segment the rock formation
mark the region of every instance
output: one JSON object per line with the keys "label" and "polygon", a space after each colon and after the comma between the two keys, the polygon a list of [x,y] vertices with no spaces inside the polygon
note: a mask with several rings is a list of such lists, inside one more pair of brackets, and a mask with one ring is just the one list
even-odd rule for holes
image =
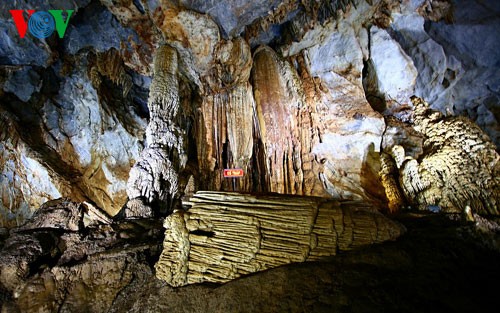
{"label": "rock formation", "polygon": [[[484,132],[476,125],[466,118],[460,117],[445,117],[437,111],[430,109],[428,104],[420,98],[414,97],[412,101],[415,107],[414,118],[414,128],[424,135],[423,148],[423,154],[418,158],[406,154],[404,147],[400,145],[392,146],[391,153],[399,170],[399,181],[403,191],[409,201],[421,209],[426,209],[430,206],[438,206],[443,210],[449,212],[464,212],[471,209],[475,212],[487,215],[499,215],[500,187],[500,155],[495,151],[495,146]],[[386,157],[385,162],[387,170],[382,177],[391,177],[394,171]],[[386,190],[396,190],[394,181],[386,178]],[[401,198],[397,191],[390,191],[395,195],[388,196],[398,202]]]}
{"label": "rock formation", "polygon": [[169,209],[179,197],[179,175],[186,163],[186,159],[184,143],[185,132],[177,122],[180,102],[179,97],[179,84],[177,76],[177,53],[175,49],[167,45],[159,48],[155,57],[154,70],[154,77],[150,91],[148,105],[150,113],[150,119],[146,133],[146,139],[147,145],[139,160],[131,170],[127,188],[128,197],[130,201],[124,215],[128,217],[140,216],[151,217],[153,212],[150,207],[144,208],[140,207],[156,202],[163,205]]}
{"label": "rock formation", "polygon": [[[444,311],[495,312],[492,284],[499,279],[498,270],[500,241],[498,237],[499,225],[475,215],[476,223],[464,224],[440,215],[420,216],[407,216],[401,219],[409,231],[399,240],[374,245],[369,248],[340,251],[335,257],[298,264],[290,264],[251,275],[223,284],[198,284],[176,289],[156,278],[153,267],[161,251],[162,231],[160,222],[152,220],[110,221],[106,214],[89,204],[59,199],[48,203],[37,210],[37,214],[22,227],[11,229],[9,235],[0,230],[0,307],[2,312],[160,312],[212,312],[216,311],[261,312],[289,311],[294,312],[330,310],[377,311],[404,311],[409,308],[416,312],[426,311],[430,305]],[[358,232],[361,228],[348,226],[352,221],[363,222],[360,226],[374,231],[377,224],[381,227],[399,225],[387,220],[371,209],[362,208],[345,215],[345,223],[335,224],[337,231],[341,225],[346,236],[353,230],[354,239],[372,240],[380,237],[374,232]],[[293,206],[276,204],[289,211],[308,213],[317,208],[333,205],[330,209],[339,213],[348,213],[347,207],[359,207],[360,203],[343,203],[340,208],[333,203],[316,198],[300,198]],[[275,197],[260,197],[261,201],[243,204],[238,200],[238,214],[248,220],[247,211],[277,212],[268,206],[251,209],[262,202],[270,203]],[[287,245],[288,249],[281,252],[294,259],[304,255],[291,253],[305,246]],[[202,196],[213,198],[214,194],[204,193],[193,203],[199,212],[209,212],[202,208]],[[271,219],[259,226],[264,229],[273,222],[273,228],[283,225],[277,219]],[[226,227],[228,234],[235,238],[242,238],[250,234],[236,230],[239,236]],[[242,224],[240,220],[229,220],[229,224],[248,229],[251,225]],[[308,237],[306,233],[295,232],[297,243]],[[277,239],[275,234],[264,232],[266,241]],[[293,225],[293,229],[309,230],[304,223]],[[345,239],[341,243],[344,247],[351,242],[351,238],[338,234]],[[199,228],[195,235],[199,236],[208,235]],[[308,210],[298,211],[302,204],[309,206]],[[325,242],[320,233],[317,243]],[[221,229],[215,219],[211,225]],[[222,239],[221,232],[212,237]],[[191,214],[188,225],[195,221]],[[232,201],[242,197],[233,195]],[[206,215],[198,215],[206,221]],[[291,232],[285,232],[291,240]]]}
{"label": "rock formation", "polygon": [[[500,11],[494,1],[481,2],[457,0],[452,7],[449,1],[342,0],[334,1],[218,1],[137,1],[79,0],[66,3],[39,1],[36,10],[75,9],[64,38],[40,40],[30,35],[20,38],[6,6],[0,14],[0,26],[7,30],[0,37],[0,97],[1,101],[0,162],[0,219],[5,227],[19,225],[45,201],[63,196],[79,201],[90,201],[113,216],[127,203],[128,217],[149,216],[155,211],[168,212],[184,192],[186,183],[191,180],[190,190],[218,190],[252,192],[274,192],[372,201],[382,205],[388,200],[378,173],[389,170],[382,156],[384,141],[393,141],[388,134],[399,134],[400,125],[384,123],[394,116],[405,122],[410,121],[413,108],[409,95],[416,94],[447,115],[468,115],[498,143],[498,75],[495,65],[499,60],[495,32]],[[160,59],[166,45],[175,51],[177,93],[172,85],[170,92],[179,108],[176,112],[162,112],[157,105],[163,96],[154,91],[168,70],[155,67],[153,58]],[[242,179],[233,180],[222,178],[224,168],[243,168],[246,174]],[[168,145],[163,144],[154,129],[162,128],[169,122]],[[464,29],[458,20],[472,26]],[[394,184],[384,175],[384,184]]]}
{"label": "rock formation", "polygon": [[[244,40],[240,38],[235,40],[221,41],[214,47],[213,68],[208,71],[205,77],[206,94],[203,98],[197,119],[199,125],[196,138],[197,160],[200,174],[198,188],[202,190],[223,189],[252,190],[252,172],[255,168],[251,165],[254,147],[254,125],[255,105],[251,86],[249,79],[253,62],[250,48]],[[223,178],[223,172],[224,168],[236,168],[243,169],[247,174],[245,178],[237,181],[235,187],[231,181]]]}
{"label": "rock formation", "polygon": [[159,252],[161,240],[160,224],[151,220],[138,223],[123,222],[119,224],[115,223],[103,212],[87,203],[76,203],[63,198],[45,203],[31,219],[21,227],[12,229],[4,244],[0,257],[0,286],[3,302],[2,311],[10,312],[11,306],[17,307],[21,312],[50,312],[59,310],[71,312],[101,312],[108,311],[118,293],[141,273],[151,273],[151,269],[146,262],[140,261]]}
{"label": "rock formation", "polygon": [[404,231],[404,227],[386,218],[370,205],[358,202],[342,202],[310,197],[256,196],[246,194],[211,192],[198,192],[190,200],[191,207],[186,211],[176,211],[165,219],[164,226],[166,228],[163,253],[155,266],[157,277],[174,286],[206,282],[220,283],[230,281],[241,276],[295,262],[315,261],[347,250],[398,238]]}
{"label": "rock formation", "polygon": [[[273,301],[256,311],[323,311],[335,306],[336,311],[357,311],[347,296],[331,297],[339,288],[338,269],[328,270],[313,262],[341,251],[396,237],[401,231],[400,225],[383,217],[374,208],[394,213],[406,208],[462,213],[464,226],[452,226],[463,236],[472,231],[477,241],[493,250],[498,246],[499,182],[499,146],[500,60],[500,6],[497,0],[220,0],[65,0],[0,2],[0,262],[0,300],[3,312],[77,311],[100,312],[143,311],[142,299],[152,311],[226,311],[246,311],[238,302],[247,287],[265,285],[269,300],[281,291],[290,298],[298,293],[293,285],[319,288],[287,303]],[[414,234],[419,242],[400,241],[356,251],[391,273],[413,278],[413,265],[420,266],[423,258],[413,253],[429,242]],[[29,32],[22,38],[9,10],[74,10],[63,39],[56,35],[40,40]],[[217,289],[204,285],[174,289],[154,278],[154,265],[163,250],[157,274],[174,286],[198,282],[220,282],[293,262],[312,262],[264,272],[231,282]],[[400,292],[398,282],[379,283],[369,299],[387,299],[385,291]],[[432,253],[426,253],[422,272],[447,269]],[[394,301],[397,312],[421,307],[413,295]],[[476,265],[498,260],[490,255],[459,267],[477,275]],[[458,294],[456,304],[443,306],[432,294],[431,300],[445,311],[456,311],[468,297]],[[225,178],[222,172],[230,167],[244,170],[242,178]],[[473,253],[463,253],[444,263],[474,259],[477,246],[472,244]],[[281,275],[281,290],[275,291],[269,281],[275,275]],[[370,280],[354,275],[347,283],[371,285]],[[164,251],[161,247],[163,217],[167,228]],[[372,255],[387,249],[392,259]],[[490,289],[479,298],[495,299]],[[345,257],[358,265],[366,259]],[[401,245],[406,247],[405,254],[393,250]],[[476,234],[474,225],[487,225]],[[477,280],[472,291],[481,290]],[[308,281],[309,268],[315,277]]]}

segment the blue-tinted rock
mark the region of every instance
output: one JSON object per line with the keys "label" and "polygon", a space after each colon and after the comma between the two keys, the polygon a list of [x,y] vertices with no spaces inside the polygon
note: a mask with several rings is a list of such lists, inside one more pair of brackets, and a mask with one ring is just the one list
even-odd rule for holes
{"label": "blue-tinted rock", "polygon": [[196,0],[183,0],[182,4],[186,7],[193,10],[204,13],[208,13],[220,26],[222,33],[225,37],[235,37],[241,34],[245,27],[260,17],[267,16],[269,12],[274,10],[282,1],[276,0],[257,0],[253,1],[241,0],[228,0],[218,1],[212,0],[208,1]]}
{"label": "blue-tinted rock", "polygon": [[129,36],[136,42],[140,41],[135,31],[128,28],[124,28],[111,12],[99,4],[90,4],[82,13],[68,28],[64,45],[66,50],[71,54],[75,54],[82,49],[87,48],[92,48],[100,52],[106,51],[112,48],[121,49],[121,42],[129,43]]}
{"label": "blue-tinted rock", "polygon": [[40,91],[41,84],[41,80],[40,75],[36,72],[30,67],[25,67],[10,74],[8,79],[5,83],[3,87],[3,91],[14,93],[18,98],[24,102],[27,102],[31,97],[34,92]]}
{"label": "blue-tinted rock", "polygon": [[[34,37],[28,32],[24,38],[20,38],[14,22],[9,10],[26,10],[31,9],[37,11],[46,11],[52,9],[66,10],[71,9],[76,11],[80,8],[88,5],[91,0],[76,0],[72,1],[58,0],[21,0],[15,1],[14,5],[11,1],[1,1],[0,6],[0,65],[34,65],[47,67],[50,64],[52,51],[46,41]],[[70,22],[70,26],[75,14],[74,12]]]}
{"label": "blue-tinted rock", "polygon": [[20,38],[17,30],[12,20],[0,19],[0,65],[27,65],[48,66],[51,50],[45,41],[35,38],[28,33],[24,38]]}

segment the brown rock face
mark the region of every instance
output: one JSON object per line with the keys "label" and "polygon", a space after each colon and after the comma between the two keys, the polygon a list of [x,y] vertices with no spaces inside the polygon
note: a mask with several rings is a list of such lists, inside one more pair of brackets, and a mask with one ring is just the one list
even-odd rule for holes
{"label": "brown rock face", "polygon": [[257,115],[258,135],[264,150],[264,158],[266,191],[291,194],[325,195],[326,193],[319,179],[320,164],[312,154],[312,145],[318,142],[318,135],[312,123],[310,108],[306,103],[298,75],[288,62],[280,59],[272,49],[266,47],[258,49],[255,53],[255,62],[252,79],[254,83]]}
{"label": "brown rock face", "polygon": [[142,220],[139,224],[126,222],[120,224],[114,223],[101,211],[86,203],[76,203],[66,199],[59,199],[48,202],[22,227],[12,229],[8,238],[3,242],[0,257],[0,304],[3,312],[52,312],[56,311],[75,312],[103,312],[108,311],[118,293],[140,275],[152,275],[150,266],[144,260],[152,254],[158,254],[161,240],[160,226],[159,222]]}
{"label": "brown rock face", "polygon": [[466,118],[458,117],[444,117],[438,112],[430,109],[427,103],[421,99],[414,97],[412,101],[415,107],[414,128],[425,136],[423,144],[424,152],[418,160],[406,153],[403,146],[397,145],[392,148],[392,154],[395,163],[399,169],[399,179],[402,189],[408,200],[420,208],[425,209],[431,205],[439,206],[443,211],[458,212],[463,212],[471,209],[477,213],[489,215],[499,215],[500,191],[500,157],[496,151],[495,146],[484,132],[475,124]]}
{"label": "brown rock face", "polygon": [[[254,101],[252,93],[252,87],[248,81],[253,63],[250,48],[244,40],[240,38],[230,41],[220,41],[214,52],[214,65],[205,78],[207,94],[203,98],[197,118],[198,125],[196,143],[198,159],[198,165],[200,173],[199,189],[213,190],[236,188],[240,190],[252,190],[252,158],[254,143],[253,135],[254,129]],[[224,168],[241,168],[248,174],[242,179],[238,180],[234,187],[231,181],[223,178],[223,172]]]}
{"label": "brown rock face", "polygon": [[244,275],[296,262],[312,261],[336,254],[339,250],[344,251],[371,244],[396,239],[404,232],[404,227],[386,218],[370,205],[358,202],[340,202],[318,198],[305,197],[255,196],[233,193],[199,192],[190,201],[192,207],[186,212],[178,211],[167,217],[164,224],[166,229],[163,252],[156,266],[156,276],[173,286],[181,286],[189,284],[207,282],[226,282]]}

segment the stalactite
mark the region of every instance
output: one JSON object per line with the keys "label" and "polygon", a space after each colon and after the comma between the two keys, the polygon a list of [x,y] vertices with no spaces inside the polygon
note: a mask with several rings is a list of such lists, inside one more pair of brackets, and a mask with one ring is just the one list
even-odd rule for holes
{"label": "stalactite", "polygon": [[[260,126],[260,135],[265,151],[266,172],[269,177],[269,183],[268,190],[273,192],[295,194],[304,194],[304,184],[305,178],[309,178],[311,167],[310,163],[311,159],[309,144],[312,137],[310,133],[311,125],[303,125],[303,118],[307,118],[307,109],[304,104],[303,97],[300,93],[300,86],[289,64],[279,59],[271,48],[261,47],[255,53],[254,60],[255,64],[252,77],[256,107],[257,118]],[[306,188],[310,190],[314,189],[314,182],[309,182]]]}
{"label": "stalactite", "polygon": [[101,77],[102,76],[109,78],[112,82],[122,87],[123,89],[123,97],[127,96],[133,84],[132,82],[132,78],[126,73],[124,65],[119,51],[113,48],[107,51],[97,53],[94,66],[90,67],[90,77],[93,84],[96,88],[100,85],[102,80]]}
{"label": "stalactite", "polygon": [[[215,50],[215,63],[205,80],[211,93],[204,95],[198,117],[199,124],[197,140],[198,162],[201,175],[200,184],[204,189],[229,190],[235,188],[240,191],[252,191],[252,173],[251,162],[253,150],[253,128],[254,102],[252,88],[248,81],[252,64],[252,60],[250,48],[244,40],[240,38],[230,41],[221,41]],[[223,172],[224,168],[242,168],[246,173],[244,177],[235,181],[223,178]]]}
{"label": "stalactite", "polygon": [[310,73],[308,56],[305,50],[303,53],[296,56],[298,74],[300,78],[302,88],[305,96],[304,103],[298,114],[298,123],[300,130],[301,159],[303,174],[303,194],[308,195],[322,195],[319,191],[324,188],[318,178],[318,173],[322,173],[322,163],[315,160],[313,153],[313,147],[319,143],[321,134],[319,129],[316,125],[322,124],[317,119],[316,104],[319,100],[321,96],[321,83],[313,77]]}
{"label": "stalactite", "polygon": [[[295,19],[300,20],[302,31],[303,32],[313,28],[315,24],[319,22],[323,24],[332,19],[336,19],[339,12],[346,13],[350,5],[354,6],[356,9],[356,0],[324,0],[320,1],[314,0],[285,0],[274,10],[269,15],[260,18],[246,27],[245,34],[247,40],[257,37],[260,33],[268,31],[271,25],[275,25],[284,24],[287,20],[292,12],[300,10],[299,17]],[[292,27],[296,23],[292,21],[285,27]],[[289,29],[285,31],[291,31]]]}

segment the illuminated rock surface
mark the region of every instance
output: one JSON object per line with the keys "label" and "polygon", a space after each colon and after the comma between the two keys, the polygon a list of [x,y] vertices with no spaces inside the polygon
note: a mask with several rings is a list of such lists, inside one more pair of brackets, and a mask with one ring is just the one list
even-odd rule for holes
{"label": "illuminated rock surface", "polygon": [[[20,223],[45,201],[62,196],[91,201],[111,215],[117,214],[130,197],[131,217],[170,211],[178,205],[189,179],[193,190],[213,190],[265,192],[333,197],[343,199],[371,201],[383,206],[388,200],[379,176],[382,169],[381,155],[402,127],[390,125],[384,120],[393,116],[405,122],[412,121],[413,106],[408,96],[416,93],[445,115],[466,114],[498,144],[498,72],[495,65],[500,58],[489,30],[498,24],[498,6],[492,0],[481,6],[474,2],[459,1],[451,7],[447,1],[301,1],[266,2],[258,1],[182,1],[181,6],[171,1],[76,1],[72,6],[76,11],[60,44],[51,39],[39,40],[29,34],[21,41],[6,8],[0,18],[8,31],[0,36],[2,121],[0,176],[1,192],[0,210],[2,225],[11,227]],[[166,44],[176,51],[177,101],[180,109],[172,120],[170,141],[177,142],[174,155],[153,156],[154,136],[163,137],[153,115],[162,113],[151,104],[165,95],[151,90],[151,81],[162,76],[161,69],[155,73],[153,61],[159,47]],[[235,183],[222,177],[223,168],[242,168],[247,175]],[[41,1],[38,9],[70,8],[58,2]],[[172,168],[171,178],[158,178],[160,168]],[[158,161],[149,170],[140,152]],[[405,151],[415,144],[406,142]],[[470,26],[465,32],[462,22]]]}
{"label": "illuminated rock surface", "polygon": [[[444,310],[486,311],[481,305],[497,297],[480,288],[498,276],[485,277],[479,269],[498,260],[496,255],[476,246],[485,242],[481,230],[495,239],[499,200],[499,156],[500,48],[497,34],[500,24],[500,4],[494,0],[317,0],[250,1],[148,0],[1,1],[0,8],[0,153],[0,240],[5,238],[0,293],[6,311],[65,311],[118,312],[140,310],[139,299],[146,299],[152,311],[275,311],[361,311],[389,306],[388,311],[432,311],[433,303]],[[451,241],[440,241],[436,226],[410,221],[408,238],[365,249],[369,260],[379,251],[391,266],[367,270],[365,266],[342,266],[357,259],[348,251],[344,260],[330,260],[331,272],[314,263],[269,270],[228,283],[218,289],[203,285],[188,287],[177,294],[154,278],[154,266],[162,249],[162,220],[198,191],[253,193],[257,195],[277,193],[282,197],[317,196],[338,203],[353,203],[395,214],[408,209],[457,212],[477,226],[439,224]],[[20,39],[9,9],[75,9],[64,38],[35,39],[30,33]],[[346,291],[335,292],[334,277],[343,277],[349,286],[364,269],[370,277],[401,276],[424,280],[399,301],[396,293],[412,283],[397,279],[374,282],[374,290],[385,289],[394,295],[366,293],[367,301]],[[242,305],[258,297],[259,284],[270,286],[273,274],[292,281],[269,289],[269,295],[280,293],[282,302],[262,299],[260,307]],[[274,248],[300,252],[292,260],[305,261],[303,246],[290,248],[273,241]],[[223,170],[240,168],[245,176],[235,179],[223,178]],[[418,256],[413,250],[432,251],[433,239],[444,254]],[[298,291],[290,288],[295,284],[304,287],[306,296],[290,300]],[[319,274],[309,280],[298,274],[301,268]],[[452,273],[443,280],[430,278],[426,273]],[[427,286],[433,280],[442,283],[442,294]],[[402,261],[395,247],[405,250],[411,257]],[[66,202],[42,204],[64,196]],[[225,302],[214,301],[209,295],[221,296]],[[343,217],[354,213],[342,207]],[[300,226],[291,215],[286,221]],[[421,108],[425,100],[433,111]],[[458,257],[462,263],[450,269]],[[411,102],[413,94],[423,101]],[[305,209],[297,218],[311,213]],[[341,214],[333,209],[331,218]]]}
{"label": "illuminated rock surface", "polygon": [[308,197],[256,196],[233,193],[198,192],[189,201],[192,206],[186,211],[177,211],[166,218],[164,224],[166,231],[163,245],[164,249],[155,267],[157,277],[176,287],[194,283],[211,282],[220,283],[232,280],[241,276],[291,263],[314,261],[345,251],[398,238],[404,231],[404,227],[388,219],[371,206],[360,202],[342,202]]}
{"label": "illuminated rock surface", "polygon": [[469,120],[461,117],[443,117],[439,112],[429,109],[429,105],[421,99],[416,97],[412,99],[415,109],[415,129],[425,136],[423,143],[424,153],[417,159],[411,156],[406,156],[404,148],[399,145],[393,146],[391,152],[395,163],[399,170],[399,180],[403,190],[409,201],[423,209],[431,205],[436,205],[447,212],[464,212],[467,206],[475,212],[486,215],[499,215],[500,191],[500,158],[493,143],[489,139],[477,126]]}

